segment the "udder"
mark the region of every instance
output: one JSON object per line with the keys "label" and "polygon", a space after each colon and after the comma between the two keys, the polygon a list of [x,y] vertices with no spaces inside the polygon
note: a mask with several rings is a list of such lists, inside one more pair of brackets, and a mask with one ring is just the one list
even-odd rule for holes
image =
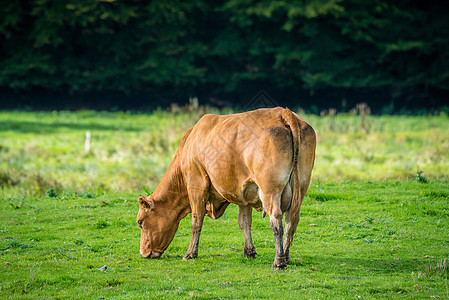
{"label": "udder", "polygon": [[262,211],[262,203],[259,197],[259,188],[256,183],[252,182],[253,181],[248,181],[243,187],[242,197],[242,202],[246,203],[246,205],[249,205],[253,207],[258,211]]}

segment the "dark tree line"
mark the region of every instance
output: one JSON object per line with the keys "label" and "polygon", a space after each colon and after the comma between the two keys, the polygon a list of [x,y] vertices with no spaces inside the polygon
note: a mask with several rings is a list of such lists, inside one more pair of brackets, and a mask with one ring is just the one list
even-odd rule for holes
{"label": "dark tree line", "polygon": [[2,91],[47,92],[76,95],[120,92],[126,95],[153,93],[175,98],[202,95],[209,99],[222,98],[239,93],[249,95],[258,89],[270,87],[279,97],[319,97],[323,106],[339,106],[342,98],[359,98],[369,94],[372,102],[381,97],[384,104],[396,99],[403,102],[425,99],[428,103],[444,104],[449,88],[449,1],[400,0],[396,1],[372,0],[253,1],[249,0],[209,1],[202,0],[184,1],[159,0],[154,1],[86,0],[69,1],[51,0],[1,0],[0,13],[0,87]]}

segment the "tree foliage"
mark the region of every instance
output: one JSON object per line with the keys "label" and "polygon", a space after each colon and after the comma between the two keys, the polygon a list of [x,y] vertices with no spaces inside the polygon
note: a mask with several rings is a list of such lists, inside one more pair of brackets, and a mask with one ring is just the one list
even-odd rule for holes
{"label": "tree foliage", "polygon": [[267,82],[281,89],[294,87],[312,91],[328,88],[387,88],[396,93],[428,93],[433,90],[449,90],[449,3],[435,0],[422,1],[414,0],[387,1],[383,0],[333,0],[263,1],[243,0],[209,1],[200,0],[188,1],[162,0],[149,1],[91,0],[64,1],[54,0],[1,0],[0,13],[0,87],[18,90],[41,89],[55,91],[83,92],[104,90],[131,92],[163,87],[192,92],[199,88],[208,87],[217,92],[233,92],[241,83],[258,81]]}

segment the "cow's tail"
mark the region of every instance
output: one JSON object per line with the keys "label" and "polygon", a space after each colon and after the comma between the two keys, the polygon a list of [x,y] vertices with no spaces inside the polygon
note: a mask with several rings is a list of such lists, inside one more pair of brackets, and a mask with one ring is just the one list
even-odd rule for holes
{"label": "cow's tail", "polygon": [[315,157],[316,137],[315,132],[311,126],[301,119],[294,113],[288,109],[284,109],[282,112],[282,118],[285,125],[289,127],[292,133],[293,143],[293,169],[292,173],[293,181],[292,189],[293,187],[292,199],[290,209],[291,218],[297,219],[296,224],[299,220],[300,208],[302,201],[310,183],[310,179]]}
{"label": "cow's tail", "polygon": [[300,131],[300,126],[297,117],[290,110],[286,108],[282,113],[282,117],[286,126],[290,129],[292,133],[293,145],[293,169],[292,173],[293,181],[293,190],[292,201],[290,206],[290,210],[295,213],[296,213],[300,205],[301,197],[300,178],[298,162],[299,157]]}

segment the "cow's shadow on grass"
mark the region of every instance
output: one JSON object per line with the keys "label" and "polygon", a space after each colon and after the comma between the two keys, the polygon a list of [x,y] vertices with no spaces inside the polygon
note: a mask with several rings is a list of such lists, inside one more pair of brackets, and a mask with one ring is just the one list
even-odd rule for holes
{"label": "cow's shadow on grass", "polygon": [[[378,259],[374,258],[370,259],[360,258],[340,258],[318,255],[316,256],[308,256],[292,257],[290,262],[285,270],[291,270],[295,269],[302,270],[307,270],[311,272],[327,273],[334,278],[338,279],[355,278],[379,274],[385,275],[394,273],[403,274],[414,272],[418,272],[425,262],[424,260],[414,259],[404,259],[395,257]],[[215,253],[205,254],[200,255],[194,260],[205,262],[216,262],[217,266],[221,266],[228,263],[232,265],[238,264],[252,266],[257,265],[270,267],[275,256],[265,255],[261,255],[254,259],[250,258],[245,258],[242,250],[241,257],[239,254],[231,255],[223,255]],[[160,260],[168,264],[175,262],[181,261],[183,256],[178,253],[169,254],[165,253]]]}

